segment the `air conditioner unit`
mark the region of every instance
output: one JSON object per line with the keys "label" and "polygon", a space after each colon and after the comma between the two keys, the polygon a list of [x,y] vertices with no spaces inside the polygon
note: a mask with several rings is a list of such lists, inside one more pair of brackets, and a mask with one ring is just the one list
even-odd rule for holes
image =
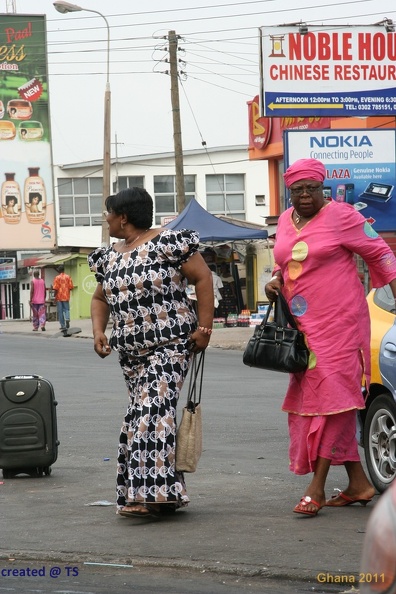
{"label": "air conditioner unit", "polygon": [[266,204],[265,199],[265,195],[255,195],[255,204],[258,205],[264,205]]}

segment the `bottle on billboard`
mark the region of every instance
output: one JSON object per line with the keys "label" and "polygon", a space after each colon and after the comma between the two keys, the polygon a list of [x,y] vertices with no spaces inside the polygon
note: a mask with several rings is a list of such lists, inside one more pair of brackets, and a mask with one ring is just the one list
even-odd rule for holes
{"label": "bottle on billboard", "polygon": [[18,224],[21,219],[21,194],[19,185],[15,180],[15,173],[5,173],[5,180],[2,184],[1,191],[1,204],[2,212],[5,223],[10,224]]}
{"label": "bottle on billboard", "polygon": [[42,223],[45,221],[46,213],[46,192],[43,179],[39,175],[39,167],[28,167],[29,177],[25,179],[24,194],[25,209],[28,222],[33,223]]}

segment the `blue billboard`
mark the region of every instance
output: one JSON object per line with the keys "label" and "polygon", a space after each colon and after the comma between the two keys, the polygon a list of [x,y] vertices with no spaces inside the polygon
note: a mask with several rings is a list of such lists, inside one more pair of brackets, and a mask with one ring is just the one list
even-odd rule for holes
{"label": "blue billboard", "polygon": [[324,192],[328,199],[349,203],[367,219],[376,231],[396,231],[396,131],[392,129],[350,129],[346,130],[292,130],[284,132],[284,143],[285,167],[302,158],[316,158],[326,165],[326,179],[324,183]]}

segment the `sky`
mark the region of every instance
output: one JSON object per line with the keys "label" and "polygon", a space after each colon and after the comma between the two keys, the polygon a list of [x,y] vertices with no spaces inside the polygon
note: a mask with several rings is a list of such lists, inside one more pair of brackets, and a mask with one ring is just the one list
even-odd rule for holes
{"label": "sky", "polygon": [[[17,14],[45,14],[47,25],[48,59],[53,158],[54,164],[78,163],[103,157],[104,96],[106,86],[107,34],[106,18],[110,34],[109,74],[111,93],[111,126],[112,158],[173,151],[173,125],[169,70],[168,33],[174,30],[178,36],[179,56],[179,92],[183,150],[200,149],[204,143],[210,148],[248,144],[247,103],[259,93],[259,64],[258,31],[260,27],[299,22],[318,24],[356,25],[377,23],[386,17],[396,20],[396,5],[394,0],[314,0],[257,0],[253,1],[197,0],[147,0],[143,3],[135,0],[84,0],[78,5],[88,10],[62,15],[56,11],[51,0],[14,0]],[[9,10],[13,0],[0,0],[0,14]],[[100,12],[105,17],[92,13],[88,9]]]}

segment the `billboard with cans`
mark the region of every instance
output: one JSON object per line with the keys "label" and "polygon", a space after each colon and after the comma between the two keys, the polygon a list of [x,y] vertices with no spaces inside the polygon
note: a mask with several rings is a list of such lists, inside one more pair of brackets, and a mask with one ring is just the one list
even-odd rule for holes
{"label": "billboard with cans", "polygon": [[301,158],[316,158],[326,165],[326,179],[324,183],[324,193],[328,199],[349,203],[367,219],[376,231],[394,231],[396,218],[396,190],[395,186],[396,164],[396,131],[392,129],[350,129],[346,130],[330,130],[284,131],[284,150],[286,167]]}
{"label": "billboard with cans", "polygon": [[273,117],[298,116],[304,117],[315,116],[341,117],[396,116],[396,35],[392,21],[385,19],[376,25],[359,26],[298,24],[261,28],[261,115]]}
{"label": "billboard with cans", "polygon": [[51,249],[56,244],[53,189],[47,60],[46,37],[46,22],[44,16],[31,15],[3,14],[0,17],[0,191],[1,195],[0,214],[0,248],[4,250],[21,249]]}

